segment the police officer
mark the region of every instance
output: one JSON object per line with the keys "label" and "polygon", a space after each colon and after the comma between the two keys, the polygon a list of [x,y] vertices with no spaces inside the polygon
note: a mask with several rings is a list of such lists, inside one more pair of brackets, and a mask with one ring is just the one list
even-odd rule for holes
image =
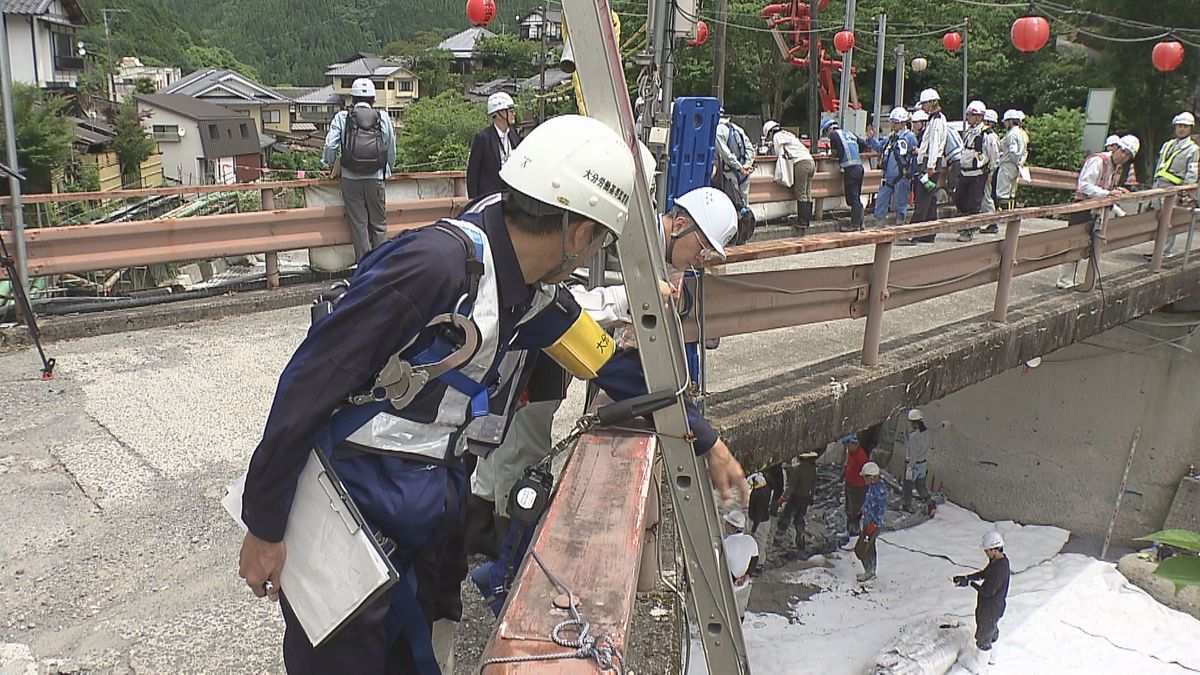
{"label": "police officer", "polygon": [[911,194],[911,179],[918,142],[916,136],[907,128],[910,116],[907,110],[902,107],[896,107],[889,113],[892,133],[884,139],[868,141],[871,146],[880,156],[880,167],[883,173],[880,186],[876,196],[876,205],[872,217],[878,221],[883,221],[888,215],[889,208],[893,211],[894,224],[904,224]]}
{"label": "police officer", "polygon": [[850,209],[850,222],[848,226],[839,226],[839,231],[845,232],[863,230],[864,209],[861,197],[861,192],[864,175],[860,152],[868,147],[865,141],[852,133],[841,129],[834,118],[827,118],[821,122],[820,132],[829,138],[831,151],[838,161],[842,172],[844,196],[847,205]]}
{"label": "police officer", "polygon": [[[1173,118],[1174,132],[1173,138],[1165,142],[1160,150],[1153,177],[1152,188],[1162,188],[1196,183],[1198,176],[1197,166],[1200,161],[1200,148],[1191,137],[1195,119],[1191,112],[1186,111],[1180,113]],[[1171,235],[1167,240],[1164,256],[1170,256],[1177,236]],[[1194,195],[1183,195],[1182,202],[1189,207],[1195,205]]]}
{"label": "police officer", "polygon": [[[459,619],[458,583],[465,571],[446,567],[446,534],[456,529],[467,478],[459,453],[463,434],[495,380],[496,367],[509,349],[548,347],[562,336],[562,328],[548,328],[541,319],[554,308],[579,309],[558,283],[623,230],[635,182],[632,158],[620,135],[594,119],[566,115],[544,123],[514,152],[500,173],[508,191],[475,201],[459,219],[408,231],[380,246],[363,260],[347,291],[331,314],[317,321],[282,373],[261,440],[252,457],[245,487],[242,517],[248,529],[240,554],[239,573],[256,595],[284,600],[284,661],[289,673],[429,672],[429,625],[441,618]],[[279,582],[286,554],[283,541],[297,479],[314,444],[323,448],[366,521],[395,544],[394,558],[406,579],[364,607],[358,616],[318,648],[313,648],[287,603]],[[430,379],[406,405],[391,396],[380,404],[358,393],[385,382],[377,375],[392,358],[419,365],[443,350],[463,349],[445,334],[475,332],[479,348],[451,372],[464,377]],[[339,424],[352,429],[341,443],[332,438]]]}

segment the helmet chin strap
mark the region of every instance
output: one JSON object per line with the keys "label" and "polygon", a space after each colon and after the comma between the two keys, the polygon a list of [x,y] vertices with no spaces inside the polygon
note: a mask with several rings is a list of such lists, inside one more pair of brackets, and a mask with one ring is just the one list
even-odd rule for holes
{"label": "helmet chin strap", "polygon": [[673,260],[673,251],[677,240],[693,232],[701,231],[699,225],[695,224],[678,233],[672,233],[668,238],[665,254],[665,259],[667,263],[674,265]]}
{"label": "helmet chin strap", "polygon": [[[580,254],[570,254],[568,249],[569,239],[569,215],[565,210],[562,215],[561,232],[562,260],[558,266],[539,279],[539,283],[550,283],[553,278],[573,270],[577,267],[576,261],[580,258]],[[607,236],[602,225],[595,223],[602,231],[584,250],[589,250],[596,241],[601,241]]]}

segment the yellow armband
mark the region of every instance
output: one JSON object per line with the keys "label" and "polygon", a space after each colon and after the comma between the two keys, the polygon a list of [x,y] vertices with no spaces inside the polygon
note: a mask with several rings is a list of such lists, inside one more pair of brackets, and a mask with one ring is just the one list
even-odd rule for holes
{"label": "yellow armband", "polygon": [[611,356],[615,348],[614,340],[585,312],[581,311],[568,330],[552,345],[542,350],[578,379],[593,379]]}

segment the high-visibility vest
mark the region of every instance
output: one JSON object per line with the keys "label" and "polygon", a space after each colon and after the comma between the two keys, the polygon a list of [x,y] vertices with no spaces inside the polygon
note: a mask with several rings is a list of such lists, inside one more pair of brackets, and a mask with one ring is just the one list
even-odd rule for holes
{"label": "high-visibility vest", "polygon": [[1182,176],[1177,176],[1170,172],[1170,168],[1176,158],[1180,154],[1185,150],[1196,147],[1196,144],[1189,138],[1183,143],[1177,143],[1175,147],[1169,154],[1165,152],[1166,146],[1163,147],[1164,152],[1160,155],[1160,160],[1154,177],[1163,179],[1173,185],[1181,185],[1184,180]]}

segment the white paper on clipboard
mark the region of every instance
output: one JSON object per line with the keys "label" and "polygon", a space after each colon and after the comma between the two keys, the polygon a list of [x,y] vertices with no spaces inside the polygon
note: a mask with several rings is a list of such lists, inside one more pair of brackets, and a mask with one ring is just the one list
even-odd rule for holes
{"label": "white paper on clipboard", "polygon": [[1020,180],[1027,183],[1031,181],[1031,175],[1030,171],[1028,167],[1023,165],[1018,168]]}
{"label": "white paper on clipboard", "polygon": [[[387,590],[398,578],[397,572],[383,553],[335,474],[316,451],[310,451],[308,462],[300,475],[285,534],[286,560],[280,576],[280,586],[310,641],[315,647],[322,643],[355,615],[361,608]],[[241,525],[242,499],[246,477],[244,473],[230,487],[221,505]]]}

